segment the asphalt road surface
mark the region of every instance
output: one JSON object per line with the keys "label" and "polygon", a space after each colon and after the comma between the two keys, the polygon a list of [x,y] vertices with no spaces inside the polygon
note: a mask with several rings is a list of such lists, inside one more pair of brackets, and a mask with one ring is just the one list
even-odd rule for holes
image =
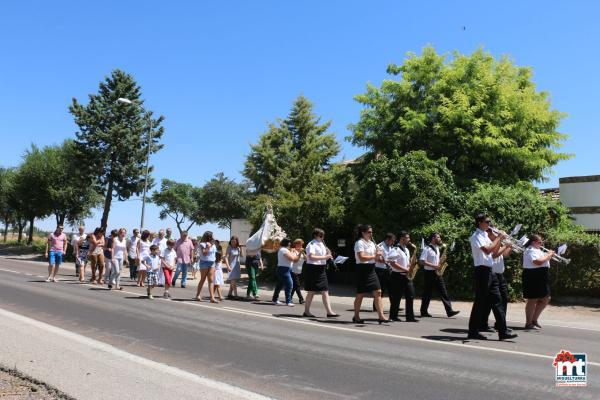
{"label": "asphalt road surface", "polygon": [[[352,324],[350,306],[334,305],[334,309],[343,315],[336,319],[323,318],[324,311],[318,296],[312,310],[319,318],[311,319],[301,318],[303,307],[275,306],[267,302],[224,301],[220,304],[191,301],[196,287],[172,289],[173,300],[146,300],[143,288],[134,287],[125,277],[123,291],[108,291],[103,287],[78,283],[68,269],[63,270],[58,283],[44,283],[46,269],[43,264],[0,258],[0,308],[97,340],[134,355],[269,397],[284,399],[501,399],[600,399],[600,330],[547,326],[540,331],[526,332],[514,327],[520,336],[512,341],[498,342],[496,334],[488,334],[489,341],[466,341],[466,318],[426,318],[417,323],[403,322],[377,325],[375,313],[363,311],[364,325]],[[556,388],[554,381],[553,357],[562,349],[588,353],[588,388]],[[158,298],[163,288],[156,288],[154,293]]]}

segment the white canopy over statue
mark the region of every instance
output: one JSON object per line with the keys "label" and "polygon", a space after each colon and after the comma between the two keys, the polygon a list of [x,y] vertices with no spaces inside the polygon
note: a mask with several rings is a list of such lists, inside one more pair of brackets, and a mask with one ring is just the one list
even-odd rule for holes
{"label": "white canopy over statue", "polygon": [[271,206],[268,206],[264,216],[262,225],[256,233],[252,234],[246,242],[247,251],[252,252],[256,252],[260,250],[268,252],[274,252],[278,250],[280,241],[287,236],[286,234],[277,223],[274,216],[273,211]]}

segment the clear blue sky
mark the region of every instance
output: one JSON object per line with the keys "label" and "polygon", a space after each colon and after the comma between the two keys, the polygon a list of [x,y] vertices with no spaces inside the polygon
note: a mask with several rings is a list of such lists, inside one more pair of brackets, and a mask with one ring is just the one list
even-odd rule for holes
{"label": "clear blue sky", "polygon": [[[0,42],[2,53],[0,65],[0,135],[3,145],[0,166],[15,166],[31,142],[41,145],[54,144],[74,135],[76,127],[67,109],[73,96],[86,103],[88,94],[97,91],[99,81],[117,67],[133,74],[141,86],[148,106],[165,117],[164,149],[152,158],[157,182],[163,177],[201,185],[219,170],[238,180],[249,146],[266,129],[267,123],[286,115],[294,98],[302,93],[313,101],[323,120],[331,120],[342,146],[342,156],[349,160],[362,152],[342,140],[348,134],[347,125],[357,121],[360,109],[352,95],[363,92],[367,81],[379,85],[390,62],[401,63],[408,51],[419,52],[427,43],[444,53],[455,49],[467,54],[481,46],[495,55],[507,54],[519,65],[533,66],[537,88],[551,92],[553,107],[568,114],[560,129],[571,136],[562,149],[577,156],[558,165],[545,187],[557,186],[559,176],[598,174],[598,127],[600,44],[600,3],[592,1],[553,2],[547,1],[510,1],[496,2],[438,1],[424,2],[378,1],[139,1],[50,2],[20,0],[0,5]],[[115,203],[109,221],[110,227],[124,226],[130,229],[139,224],[140,201]],[[146,225],[153,229],[174,224],[159,221],[157,208],[150,205]],[[53,220],[46,220],[41,227],[52,228]],[[97,225],[99,212],[87,225]],[[228,233],[218,230],[218,237],[225,238]]]}

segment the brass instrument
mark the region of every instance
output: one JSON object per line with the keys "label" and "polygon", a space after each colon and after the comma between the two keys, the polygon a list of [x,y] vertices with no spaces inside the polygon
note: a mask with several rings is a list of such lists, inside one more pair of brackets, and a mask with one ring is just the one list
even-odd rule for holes
{"label": "brass instrument", "polygon": [[[557,252],[555,252],[552,257],[552,260],[556,262],[565,264],[565,265],[569,264],[571,260],[562,256],[562,255]],[[539,248],[546,254],[552,251],[542,246]]]}
{"label": "brass instrument", "polygon": [[412,253],[411,256],[409,263],[409,268],[407,274],[407,278],[412,281],[416,275],[417,272],[420,266],[420,265],[417,261],[417,248],[413,243],[409,242],[407,245]]}
{"label": "brass instrument", "polygon": [[439,264],[440,267],[435,271],[438,276],[441,277],[443,276],[444,272],[448,265],[447,260],[448,253],[454,249],[455,243],[453,242],[451,246],[448,248],[447,244],[442,244],[441,247],[441,251],[442,253],[440,257]]}

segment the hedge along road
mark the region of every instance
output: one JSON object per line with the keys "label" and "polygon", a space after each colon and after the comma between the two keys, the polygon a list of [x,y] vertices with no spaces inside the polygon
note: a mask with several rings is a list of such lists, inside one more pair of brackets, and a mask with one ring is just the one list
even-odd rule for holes
{"label": "hedge along road", "polygon": [[[538,332],[524,332],[513,342],[464,342],[465,320],[440,318],[424,319],[418,324],[400,323],[381,326],[371,323],[359,326],[349,323],[352,313],[338,304],[336,310],[343,310],[340,321],[321,319],[315,321],[298,318],[301,308],[276,307],[269,304],[226,301],[220,305],[188,301],[194,293],[190,288],[172,290],[175,301],[161,300],[150,301],[143,298],[143,289],[128,286],[123,292],[109,292],[99,287],[74,283],[74,277],[66,276],[57,284],[42,283],[45,268],[42,264],[0,259],[0,304],[2,308],[101,341],[121,350],[195,374],[276,398],[308,398],[317,395],[322,398],[398,398],[400,393],[413,398],[486,399],[505,398],[509,390],[512,398],[563,398],[563,389],[554,388],[553,356],[562,349],[588,353],[590,383],[588,388],[569,389],[569,397],[586,399],[598,398],[598,380],[594,378],[600,358],[600,349],[597,343],[598,331],[548,327]],[[322,313],[319,304],[315,304],[315,313]],[[134,393],[136,383],[125,389]]]}

